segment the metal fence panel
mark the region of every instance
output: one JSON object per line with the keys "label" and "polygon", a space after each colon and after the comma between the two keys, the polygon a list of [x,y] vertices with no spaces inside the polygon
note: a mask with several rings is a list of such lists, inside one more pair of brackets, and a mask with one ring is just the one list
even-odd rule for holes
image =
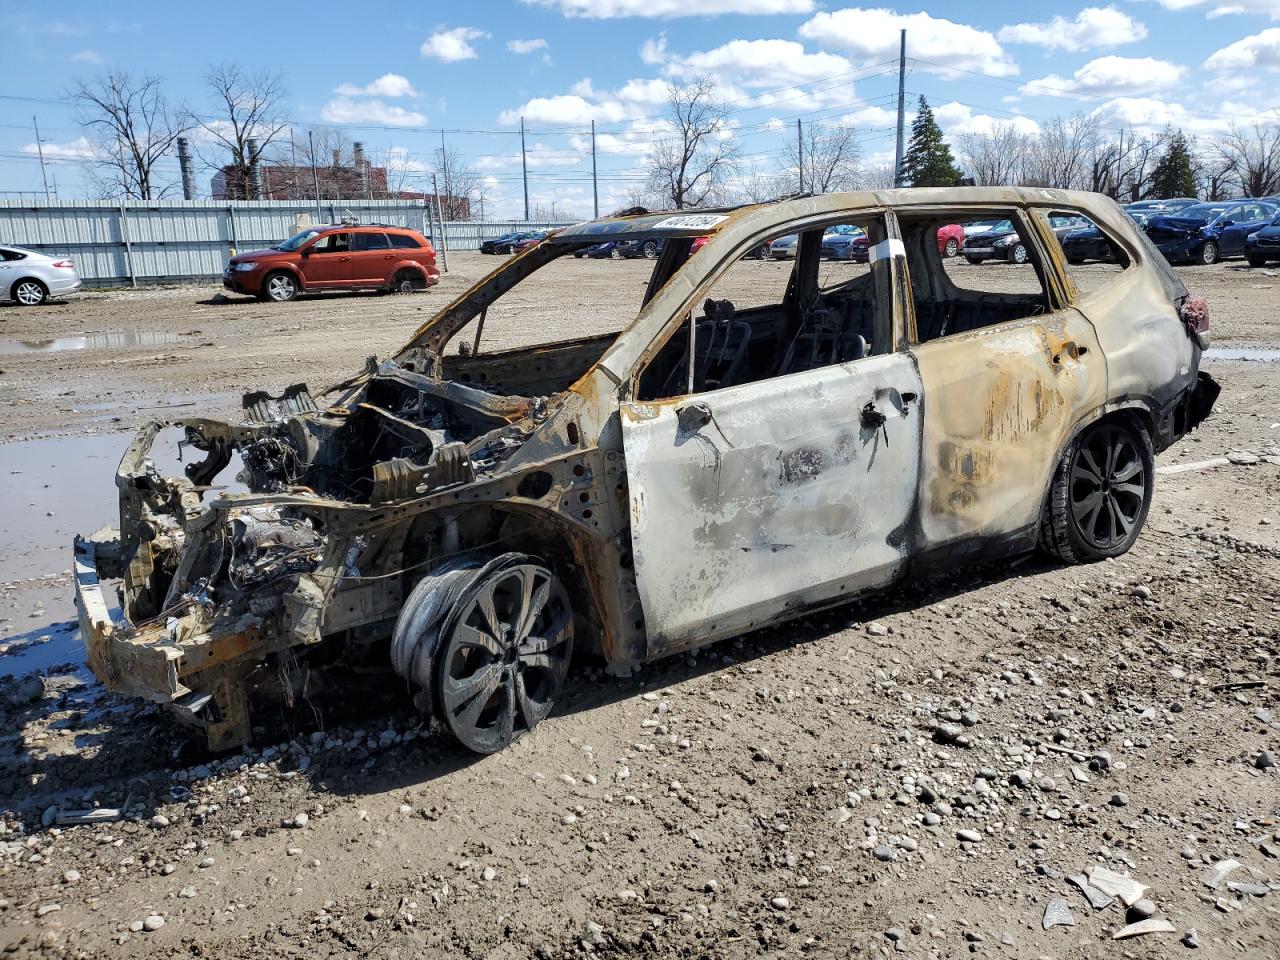
{"label": "metal fence panel", "polygon": [[[270,246],[309,224],[334,222],[351,217],[362,223],[382,223],[421,230],[440,247],[439,229],[432,229],[431,212],[422,201],[321,201],[318,212],[315,202],[273,201],[61,201],[53,203],[0,199],[0,243],[73,257],[86,287],[218,278],[232,253]],[[477,250],[482,241],[513,231],[547,229],[568,223],[544,221],[445,222],[443,238],[449,251]]]}

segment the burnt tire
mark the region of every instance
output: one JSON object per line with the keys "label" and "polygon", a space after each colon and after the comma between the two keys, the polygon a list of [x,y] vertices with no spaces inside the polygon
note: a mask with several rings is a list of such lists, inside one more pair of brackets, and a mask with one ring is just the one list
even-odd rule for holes
{"label": "burnt tire", "polygon": [[1110,418],[1090,425],[1067,447],[1056,467],[1042,512],[1038,546],[1052,557],[1067,563],[1085,563],[1119,556],[1128,551],[1139,536],[1149,511],[1154,485],[1154,451],[1148,431],[1129,418]]}
{"label": "burnt tire", "polygon": [[451,564],[432,572],[417,585],[404,604],[392,638],[391,655],[394,669],[409,681],[417,707],[439,718],[465,747],[481,754],[498,752],[535,727],[553,711],[562,689],[573,651],[573,611],[566,591],[556,575],[536,558],[508,552],[480,566],[474,561]]}

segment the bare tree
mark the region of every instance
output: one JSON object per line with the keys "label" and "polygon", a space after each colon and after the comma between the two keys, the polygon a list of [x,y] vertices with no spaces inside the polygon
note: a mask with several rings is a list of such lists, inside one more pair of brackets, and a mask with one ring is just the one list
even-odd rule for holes
{"label": "bare tree", "polygon": [[1218,141],[1217,152],[1228,173],[1235,181],[1244,195],[1252,197],[1267,196],[1280,190],[1280,122],[1256,123],[1246,128],[1235,125]]}
{"label": "bare tree", "polygon": [[[252,188],[251,168],[265,156],[272,145],[287,133],[289,128],[282,115],[285,90],[281,75],[263,72],[249,74],[236,65],[219,65],[210,68],[203,79],[211,100],[217,105],[207,117],[191,113],[192,125],[201,127],[212,141],[231,155],[227,173],[226,196],[237,199],[258,199]],[[210,167],[221,168],[225,164],[204,158]]]}
{"label": "bare tree", "polygon": [[818,193],[855,189],[861,177],[861,152],[854,127],[842,123],[827,127],[811,122],[807,128],[803,128],[799,141],[785,139],[782,154],[783,165],[800,172],[804,191]]}
{"label": "bare tree", "polygon": [[735,198],[747,203],[759,203],[768,201],[795,191],[797,185],[795,177],[765,172],[753,165],[750,171],[733,178],[729,185]]}
{"label": "bare tree", "polygon": [[354,143],[343,129],[336,127],[320,127],[310,130],[289,129],[287,136],[274,142],[269,165],[264,168],[264,192],[294,200],[317,199],[316,183],[318,182],[320,199],[340,199],[355,196],[357,178],[354,162]]}
{"label": "bare tree", "polygon": [[728,123],[729,111],[727,105],[717,96],[712,78],[703,76],[682,84],[670,83],[665,117],[671,133],[656,142],[648,159],[649,177],[655,191],[676,209],[700,205],[721,193],[735,166],[736,150]]}
{"label": "bare tree", "polygon": [[160,78],[152,76],[136,78],[122,71],[112,71],[90,81],[79,80],[70,95],[76,105],[80,121],[92,136],[97,171],[92,175],[105,195],[148,200],[159,199],[175,187],[176,179],[163,176],[158,164],[174,149],[178,137],[189,129],[179,112],[172,110],[162,92]]}
{"label": "bare tree", "polygon": [[436,151],[435,171],[440,189],[441,216],[448,221],[470,219],[471,209],[481,183],[481,177],[470,164],[453,147]]}
{"label": "bare tree", "polygon": [[896,175],[895,166],[891,163],[887,163],[868,168],[863,171],[858,188],[868,190],[886,190],[895,188]]}
{"label": "bare tree", "polygon": [[1072,189],[1088,189],[1091,172],[1091,160],[1096,150],[1098,139],[1098,123],[1096,117],[1078,113],[1066,118],[1056,117],[1044,124],[1039,134],[1032,140],[1023,181],[1025,185]]}
{"label": "bare tree", "polygon": [[1206,200],[1215,201],[1229,199],[1235,191],[1231,186],[1234,176],[1231,166],[1220,156],[1214,154],[1207,156],[1197,156],[1195,171],[1200,186],[1199,192]]}
{"label": "bare tree", "polygon": [[995,124],[989,132],[981,133],[974,132],[959,135],[956,142],[958,158],[962,167],[973,177],[975,185],[984,186],[1017,184],[1021,182],[1030,144],[1031,138],[1012,124]]}

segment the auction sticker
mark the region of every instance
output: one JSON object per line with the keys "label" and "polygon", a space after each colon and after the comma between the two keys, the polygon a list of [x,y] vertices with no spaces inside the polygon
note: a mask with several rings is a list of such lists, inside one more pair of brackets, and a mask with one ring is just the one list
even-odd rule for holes
{"label": "auction sticker", "polygon": [[681,215],[667,218],[646,229],[707,229],[717,226],[729,218],[725,215],[701,214],[695,215]]}

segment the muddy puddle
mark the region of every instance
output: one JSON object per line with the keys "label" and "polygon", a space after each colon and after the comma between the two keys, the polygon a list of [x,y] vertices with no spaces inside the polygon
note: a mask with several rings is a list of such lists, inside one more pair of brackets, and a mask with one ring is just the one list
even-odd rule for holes
{"label": "muddy puddle", "polygon": [[1233,361],[1248,361],[1270,363],[1280,362],[1280,347],[1267,346],[1259,347],[1212,346],[1202,354],[1205,360]]}
{"label": "muddy puddle", "polygon": [[99,333],[43,339],[0,340],[0,354],[47,353],[94,349],[117,349],[161,346],[176,343],[179,335],[169,331],[105,331]]}
{"label": "muddy puddle", "polygon": [[[133,435],[127,432],[102,435],[36,439],[0,445],[0,558],[0,583],[71,570],[71,541],[76,533],[90,534],[104,525],[118,524],[118,498],[114,478],[120,460]],[[181,477],[183,465],[204,455],[187,447],[181,460],[176,442],[183,436],[179,427],[161,431],[150,454],[161,474]],[[234,479],[241,466],[238,454],[214,483],[230,492],[246,492]]]}

